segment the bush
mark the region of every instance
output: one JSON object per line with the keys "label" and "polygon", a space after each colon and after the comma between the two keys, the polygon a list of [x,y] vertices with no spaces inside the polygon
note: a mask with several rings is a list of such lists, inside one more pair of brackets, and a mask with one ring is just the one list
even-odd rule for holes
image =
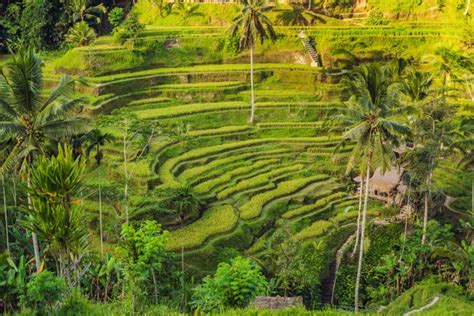
{"label": "bush", "polygon": [[135,14],[130,14],[128,18],[122,23],[121,27],[115,34],[115,40],[121,44],[128,42],[131,42],[132,49],[140,33],[144,30],[144,25],[140,24]]}
{"label": "bush", "polygon": [[65,300],[61,310],[60,314],[65,315],[91,315],[92,307],[90,303],[87,298],[82,295],[79,289],[74,289],[71,295]]}
{"label": "bush", "polygon": [[26,295],[22,297],[22,305],[26,307],[31,307],[41,312],[51,311],[54,305],[62,299],[66,289],[66,284],[64,279],[55,276],[52,272],[44,271],[32,277],[32,279],[28,282]]}
{"label": "bush", "polygon": [[383,13],[379,11],[373,11],[368,15],[367,25],[386,25],[388,24],[388,20],[385,19]]}
{"label": "bush", "polygon": [[109,11],[108,16],[108,20],[114,30],[122,23],[124,15],[123,9],[119,7],[116,7]]}
{"label": "bush", "polygon": [[76,46],[86,46],[92,43],[96,38],[96,33],[84,20],[75,24],[68,32],[65,38],[67,42],[71,43]]}
{"label": "bush", "polygon": [[267,282],[260,269],[254,262],[247,258],[237,257],[229,263],[220,263],[214,276],[204,278],[203,284],[195,288],[192,304],[202,311],[210,312],[210,311],[227,307],[243,307],[247,305],[258,295],[265,293],[267,286]]}

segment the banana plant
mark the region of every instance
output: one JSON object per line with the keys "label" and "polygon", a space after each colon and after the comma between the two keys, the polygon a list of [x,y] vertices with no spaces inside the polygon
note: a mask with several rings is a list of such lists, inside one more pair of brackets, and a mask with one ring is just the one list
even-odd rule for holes
{"label": "banana plant", "polygon": [[16,303],[16,299],[23,294],[26,286],[26,261],[24,256],[20,257],[18,264],[16,264],[10,256],[6,252],[0,256],[0,293],[2,293],[0,298],[3,301],[4,311],[2,312],[7,313],[8,309],[13,309]]}

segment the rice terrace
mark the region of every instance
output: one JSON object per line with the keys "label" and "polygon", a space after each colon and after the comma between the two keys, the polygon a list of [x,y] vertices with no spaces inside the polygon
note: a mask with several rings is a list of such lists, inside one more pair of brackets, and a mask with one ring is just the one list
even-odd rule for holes
{"label": "rice terrace", "polygon": [[474,315],[474,4],[469,0],[187,0],[0,0],[0,313],[16,315]]}

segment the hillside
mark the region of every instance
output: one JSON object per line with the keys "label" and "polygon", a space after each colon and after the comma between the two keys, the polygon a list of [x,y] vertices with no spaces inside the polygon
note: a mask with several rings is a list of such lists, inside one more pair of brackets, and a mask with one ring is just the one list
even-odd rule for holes
{"label": "hillside", "polygon": [[[253,76],[250,71],[250,49],[239,49],[239,38],[230,36],[229,26],[242,9],[242,4],[169,4],[147,0],[138,0],[134,6],[117,1],[125,14],[112,32],[110,7],[103,29],[89,21],[97,30],[97,38],[83,45],[71,40],[65,49],[39,52],[43,60],[44,97],[67,75],[78,78],[72,94],[65,90],[61,97],[81,98],[76,115],[87,118],[87,132],[48,142],[39,152],[49,158],[60,154],[58,144],[71,144],[73,156],[84,162],[82,188],[71,204],[80,206],[88,250],[66,254],[75,260],[63,262],[63,247],[52,245],[54,238],[41,233],[42,265],[68,280],[78,278],[77,296],[91,300],[89,314],[120,314],[122,305],[146,313],[220,312],[226,315],[267,315],[245,307],[259,294],[303,297],[304,306],[287,313],[310,315],[352,313],[354,301],[355,280],[361,278],[360,311],[369,314],[401,315],[437,300],[423,315],[464,315],[474,308],[472,297],[473,250],[471,194],[474,175],[467,160],[472,162],[473,83],[474,55],[470,13],[463,0],[369,1],[367,5],[357,6],[350,1],[314,1],[314,10],[303,14],[309,25],[283,25],[299,7],[275,3],[266,15],[277,36],[252,46]],[[25,209],[39,207],[31,190],[30,170],[25,178],[21,166],[8,169],[15,142],[22,138],[0,135],[3,184],[4,216],[18,209],[15,181],[22,182],[18,199]],[[219,269],[231,261],[232,277],[243,276],[247,265],[240,257],[249,258],[258,271],[263,284],[251,284],[239,294],[214,294],[210,289],[219,288]],[[349,122],[369,116],[352,113],[358,101],[376,114],[397,113],[379,119],[372,138],[363,139],[364,130]],[[20,255],[32,258],[31,250],[18,250],[25,241],[16,233],[26,219],[13,214],[12,237],[12,262],[19,262]],[[368,168],[373,181],[365,203],[357,186]],[[378,184],[374,175],[385,168],[396,175],[396,185]],[[354,92],[361,77],[377,87],[361,96]],[[0,300],[5,308],[18,309],[22,302],[14,293],[11,300]],[[362,207],[367,218],[365,233],[359,229]],[[370,82],[370,66],[377,64],[376,75],[384,76]],[[151,221],[157,222],[153,232],[139,231]],[[38,228],[44,223],[24,226],[34,234]],[[1,86],[8,91],[8,69]],[[0,57],[0,66],[4,67],[12,58]],[[9,125],[0,125],[0,133],[11,132]],[[365,257],[358,276],[358,255]],[[367,72],[359,77],[353,74],[360,68]],[[58,106],[47,113],[60,116]],[[0,115],[5,120],[12,114],[4,110]],[[225,295],[233,298],[232,303],[223,303]],[[63,234],[57,244],[68,244]],[[6,91],[3,104],[11,102]],[[363,148],[372,141],[373,151]],[[410,112],[401,112],[406,107],[416,108]],[[429,202],[429,217],[423,218]],[[103,2],[85,1],[91,6]],[[44,221],[52,223],[57,214]]]}

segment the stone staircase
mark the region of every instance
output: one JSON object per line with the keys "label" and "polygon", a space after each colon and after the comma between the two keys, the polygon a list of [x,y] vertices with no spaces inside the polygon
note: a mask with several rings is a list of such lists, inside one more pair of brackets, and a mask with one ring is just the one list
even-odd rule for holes
{"label": "stone staircase", "polygon": [[304,31],[301,31],[298,35],[302,42],[306,50],[310,56],[311,58],[311,66],[316,67],[323,67],[321,57],[318,53],[315,47],[307,36]]}

